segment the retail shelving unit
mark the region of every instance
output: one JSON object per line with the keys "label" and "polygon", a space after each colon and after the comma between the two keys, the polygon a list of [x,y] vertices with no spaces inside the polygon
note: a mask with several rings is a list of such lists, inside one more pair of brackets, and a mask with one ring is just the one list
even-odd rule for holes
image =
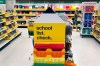
{"label": "retail shelving unit", "polygon": [[[54,14],[41,14],[41,16],[37,19],[35,20],[34,25],[34,52],[33,50],[34,54],[34,66],[64,66],[65,64],[65,46],[64,48],[65,44],[65,28],[66,24],[65,23],[58,15],[53,13]],[[58,26],[60,27],[57,27]],[[41,29],[38,29],[39,28]]]}
{"label": "retail shelving unit", "polygon": [[95,22],[93,32],[93,36],[100,44],[100,2],[98,6],[97,18],[96,23]]}
{"label": "retail shelving unit", "polygon": [[83,19],[82,22],[83,20],[82,25],[80,35],[83,36],[91,36],[92,34],[92,28],[93,20],[94,6],[96,6],[97,3],[95,2],[83,2],[82,5],[83,5],[82,8],[83,15]]}
{"label": "retail shelving unit", "polygon": [[[17,22],[19,26],[28,26],[28,22],[27,22],[30,18],[38,16],[40,16],[40,14],[44,12],[47,8],[48,6],[52,7],[53,10],[57,12],[55,13],[66,13],[66,17],[67,15],[71,21],[74,16],[74,13],[76,9],[77,5],[71,4],[55,4],[51,3],[53,4],[33,4],[35,5],[31,4],[30,5],[24,4],[16,4],[14,7],[14,11],[17,12],[18,17],[18,21]],[[81,4],[78,4],[79,8],[80,13],[81,11]],[[79,26],[80,28],[80,25]]]}
{"label": "retail shelving unit", "polygon": [[17,29],[17,25],[16,20],[17,20],[16,15],[17,14],[13,12],[9,12],[1,11],[0,14],[0,51],[9,44],[11,44],[9,43],[21,34]]}
{"label": "retail shelving unit", "polygon": [[44,12],[45,10],[44,6],[39,7],[37,4],[37,7],[33,5],[20,4],[16,4],[15,6],[14,4],[14,11],[17,12],[18,19],[17,22],[19,27],[28,27],[29,24],[28,23],[29,20],[35,17],[41,16],[40,15],[43,10]]}
{"label": "retail shelving unit", "polygon": [[[32,18],[33,17],[41,16],[39,15],[44,12],[47,8],[48,6],[52,7],[53,10],[57,13],[66,13],[66,17],[67,15],[69,19],[71,22],[73,17],[74,17],[74,13],[76,9],[77,6],[79,8],[79,12],[81,13],[82,7],[82,5],[77,3],[76,4],[72,4],[64,3],[65,4],[59,3],[61,4],[57,3],[46,4],[38,3],[33,3],[35,4],[28,3],[24,4],[18,3],[17,5],[17,2],[14,6],[14,11],[17,12],[18,18],[18,22],[17,20],[18,26],[22,27],[26,27],[30,24],[28,24],[28,20]],[[80,29],[80,24],[81,20],[79,20],[78,22],[78,26]]]}

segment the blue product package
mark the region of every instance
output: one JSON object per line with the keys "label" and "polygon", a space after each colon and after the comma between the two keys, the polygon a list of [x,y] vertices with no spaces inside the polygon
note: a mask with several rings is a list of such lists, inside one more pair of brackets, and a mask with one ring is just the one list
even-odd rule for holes
{"label": "blue product package", "polygon": [[0,23],[0,27],[2,27],[2,23]]}
{"label": "blue product package", "polygon": [[22,5],[19,5],[19,8],[22,8]]}

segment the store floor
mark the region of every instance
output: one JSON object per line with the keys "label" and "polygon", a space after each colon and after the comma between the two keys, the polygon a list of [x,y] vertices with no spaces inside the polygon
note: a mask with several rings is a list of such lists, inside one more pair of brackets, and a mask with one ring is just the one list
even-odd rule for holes
{"label": "store floor", "polygon": [[72,46],[72,50],[74,55],[74,60],[77,65],[78,66],[100,66],[100,44],[97,42],[92,38],[81,38],[79,33],[77,32],[73,32],[72,41],[73,39],[72,44],[73,42]]}
{"label": "store floor", "polygon": [[[18,30],[22,31],[22,35],[16,39],[8,46],[3,50],[0,52],[0,66],[32,66],[33,61],[32,57],[33,58],[31,55],[32,51],[33,51],[32,40],[33,39],[29,38],[27,29],[26,29],[22,28],[24,29],[20,29]],[[29,57],[31,57],[30,61],[29,58]]]}
{"label": "store floor", "polygon": [[[27,29],[22,28],[24,29],[20,29],[18,30],[22,31],[22,35],[14,41],[6,48],[2,51],[0,53],[0,66],[32,66],[33,60],[31,54],[33,50],[32,42],[32,38],[29,38]],[[73,39],[72,43],[73,41],[72,49],[74,56],[74,60],[77,65],[78,66],[100,66],[100,44],[97,43],[94,39],[90,38],[81,38],[79,33],[77,32],[73,32],[72,41]],[[29,58],[29,57],[31,57],[30,61]]]}

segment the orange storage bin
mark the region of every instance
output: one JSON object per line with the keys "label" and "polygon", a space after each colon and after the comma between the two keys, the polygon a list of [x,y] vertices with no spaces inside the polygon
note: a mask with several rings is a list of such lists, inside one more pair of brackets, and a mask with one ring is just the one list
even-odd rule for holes
{"label": "orange storage bin", "polygon": [[77,65],[73,62],[67,61],[65,62],[65,66],[75,66]]}
{"label": "orange storage bin", "polygon": [[45,50],[47,51],[37,51],[35,48],[34,53],[35,55],[39,57],[46,57],[47,55],[51,55],[53,57],[63,57],[61,56],[65,55],[65,49],[62,49],[62,51],[53,51],[50,49]]}

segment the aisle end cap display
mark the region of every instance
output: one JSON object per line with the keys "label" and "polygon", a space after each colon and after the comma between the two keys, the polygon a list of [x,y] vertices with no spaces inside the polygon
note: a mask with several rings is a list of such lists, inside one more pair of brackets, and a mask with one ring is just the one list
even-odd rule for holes
{"label": "aisle end cap display", "polygon": [[41,16],[34,22],[37,23],[65,23],[57,14],[53,14],[52,13],[48,14],[41,14]]}

